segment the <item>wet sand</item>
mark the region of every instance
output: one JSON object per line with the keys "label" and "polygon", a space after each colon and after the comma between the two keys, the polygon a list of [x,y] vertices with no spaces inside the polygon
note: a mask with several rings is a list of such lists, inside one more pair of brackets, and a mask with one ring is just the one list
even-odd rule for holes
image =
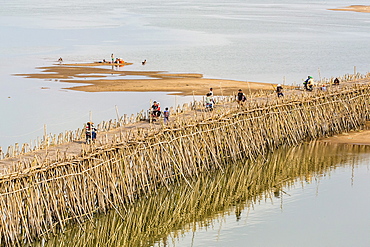
{"label": "wet sand", "polygon": [[171,92],[171,94],[192,95],[203,95],[209,91],[209,88],[213,88],[216,95],[231,95],[235,93],[240,89],[245,93],[253,92],[263,90],[273,91],[277,85],[270,83],[261,83],[242,81],[203,78],[203,75],[198,73],[171,73],[164,71],[134,71],[128,70],[130,63],[120,64],[113,66],[109,63],[83,63],[79,64],[63,64],[45,67],[40,67],[41,73],[23,74],[15,74],[18,76],[23,76],[29,78],[35,78],[47,80],[56,80],[62,82],[84,84],[80,86],[75,85],[64,89],[88,92],[104,92],[121,91],[144,92]]}
{"label": "wet sand", "polygon": [[370,6],[364,5],[353,5],[349,6],[340,8],[330,9],[328,10],[341,11],[351,11],[355,12],[370,13]]}
{"label": "wet sand", "polygon": [[370,145],[370,121],[368,121],[365,126],[365,130],[351,131],[348,133],[344,133],[327,138],[322,138],[317,141],[324,142],[326,142],[336,144],[342,144],[363,145]]}
{"label": "wet sand", "polygon": [[327,138],[323,139],[319,139],[318,141],[336,144],[343,144],[362,145],[370,145],[370,130],[364,130],[362,131],[355,131],[347,133],[344,133]]}

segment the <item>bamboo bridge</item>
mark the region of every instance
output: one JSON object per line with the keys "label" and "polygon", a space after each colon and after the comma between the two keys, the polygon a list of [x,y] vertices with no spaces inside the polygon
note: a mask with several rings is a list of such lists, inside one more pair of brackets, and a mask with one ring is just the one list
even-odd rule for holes
{"label": "bamboo bridge", "polygon": [[[41,238],[47,238],[48,234],[62,232],[69,223],[81,223],[99,213],[105,213],[113,209],[123,218],[120,210],[143,196],[148,196],[161,188],[171,190],[171,186],[181,180],[191,186],[191,180],[205,172],[221,171],[241,160],[253,160],[265,155],[283,146],[292,146],[308,141],[363,127],[369,118],[370,89],[367,76],[357,83],[351,83],[341,87],[331,87],[325,92],[318,90],[314,92],[287,93],[281,98],[263,93],[249,97],[244,107],[240,107],[229,97],[222,98],[213,112],[205,112],[200,109],[202,103],[194,103],[188,106],[191,110],[176,115],[169,124],[140,122],[122,125],[120,121],[116,121],[112,130],[103,135],[96,145],[86,145],[74,135],[72,144],[54,144],[49,140],[49,144],[37,151],[29,152],[21,152],[0,161],[7,168],[7,172],[0,175],[0,246],[19,245],[32,242]],[[78,145],[78,151],[72,148],[68,152],[68,145]],[[59,151],[62,145],[65,151]]]}

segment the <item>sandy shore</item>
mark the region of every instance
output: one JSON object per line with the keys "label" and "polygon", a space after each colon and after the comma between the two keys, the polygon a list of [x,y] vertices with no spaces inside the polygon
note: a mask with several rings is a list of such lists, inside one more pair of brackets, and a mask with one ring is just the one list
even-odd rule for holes
{"label": "sandy shore", "polygon": [[370,13],[370,6],[362,5],[350,5],[352,6],[342,7],[343,8],[330,9],[328,10],[343,11],[352,11],[357,12]]}
{"label": "sandy shore", "polygon": [[115,91],[154,92],[171,92],[172,94],[191,95],[203,95],[209,91],[209,88],[213,88],[215,95],[231,95],[241,89],[246,93],[263,90],[273,91],[276,85],[272,84],[230,80],[212,79],[203,78],[203,74],[193,73],[169,73],[165,71],[128,71],[130,63],[121,64],[117,67],[109,63],[84,63],[82,64],[63,64],[55,66],[43,67],[37,68],[42,70],[42,73],[26,74],[17,74],[17,76],[22,76],[30,78],[35,78],[47,80],[56,80],[62,82],[84,84],[80,86],[72,86],[66,89],[89,92],[110,92]]}
{"label": "sandy shore", "polygon": [[321,142],[327,142],[337,144],[342,144],[363,145],[370,145],[370,122],[369,120],[366,124],[365,130],[353,131],[352,131],[348,133],[342,133],[342,134],[327,138],[322,138],[318,140]]}
{"label": "sandy shore", "polygon": [[337,144],[343,144],[362,145],[370,145],[370,130],[365,130],[363,131],[355,131],[347,133],[342,133],[342,134],[327,138],[323,139],[319,139],[320,142],[325,142]]}

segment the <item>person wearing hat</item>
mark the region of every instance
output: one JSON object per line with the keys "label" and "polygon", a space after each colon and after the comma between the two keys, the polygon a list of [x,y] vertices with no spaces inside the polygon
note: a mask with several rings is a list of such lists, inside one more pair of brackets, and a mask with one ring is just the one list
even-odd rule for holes
{"label": "person wearing hat", "polygon": [[303,85],[304,83],[304,88],[309,91],[312,91],[313,87],[314,81],[312,76],[308,76],[308,78],[304,81]]}
{"label": "person wearing hat", "polygon": [[315,86],[315,82],[312,76],[309,76],[309,79],[307,85],[307,90],[312,91],[313,89],[314,84]]}
{"label": "person wearing hat", "polygon": [[282,92],[283,88],[280,83],[279,85],[278,83],[276,90],[278,98],[279,97],[280,97],[284,96]]}

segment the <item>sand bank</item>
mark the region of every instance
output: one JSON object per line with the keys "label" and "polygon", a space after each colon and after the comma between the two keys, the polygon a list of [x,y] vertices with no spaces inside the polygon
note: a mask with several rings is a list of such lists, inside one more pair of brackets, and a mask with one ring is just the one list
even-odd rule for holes
{"label": "sand bank", "polygon": [[331,9],[328,10],[341,11],[350,11],[357,12],[370,13],[370,6],[362,5],[352,5],[350,6],[345,7],[341,8]]}
{"label": "sand bank", "polygon": [[318,140],[321,142],[325,142],[337,144],[343,144],[362,145],[370,145],[370,130],[365,130],[363,131],[355,131],[347,133],[345,133],[331,137]]}
{"label": "sand bank", "polygon": [[263,90],[274,91],[275,84],[268,83],[261,83],[241,81],[203,78],[203,75],[198,73],[169,73],[165,71],[133,71],[127,70],[125,65],[129,65],[129,62],[123,65],[113,66],[109,63],[84,63],[82,64],[63,64],[55,66],[44,67],[40,67],[42,73],[24,74],[17,74],[17,76],[22,76],[30,78],[35,78],[47,80],[56,80],[62,82],[84,84],[80,86],[72,86],[65,89],[89,92],[104,92],[123,91],[146,92],[171,92],[172,94],[191,95],[203,95],[208,92],[212,86],[216,95],[231,95],[241,89],[246,93]]}
{"label": "sand bank", "polygon": [[352,131],[348,133],[344,133],[327,138],[322,138],[318,140],[322,142],[327,142],[337,144],[342,144],[363,145],[370,145],[370,121],[366,122],[366,126],[365,130],[356,131]]}

